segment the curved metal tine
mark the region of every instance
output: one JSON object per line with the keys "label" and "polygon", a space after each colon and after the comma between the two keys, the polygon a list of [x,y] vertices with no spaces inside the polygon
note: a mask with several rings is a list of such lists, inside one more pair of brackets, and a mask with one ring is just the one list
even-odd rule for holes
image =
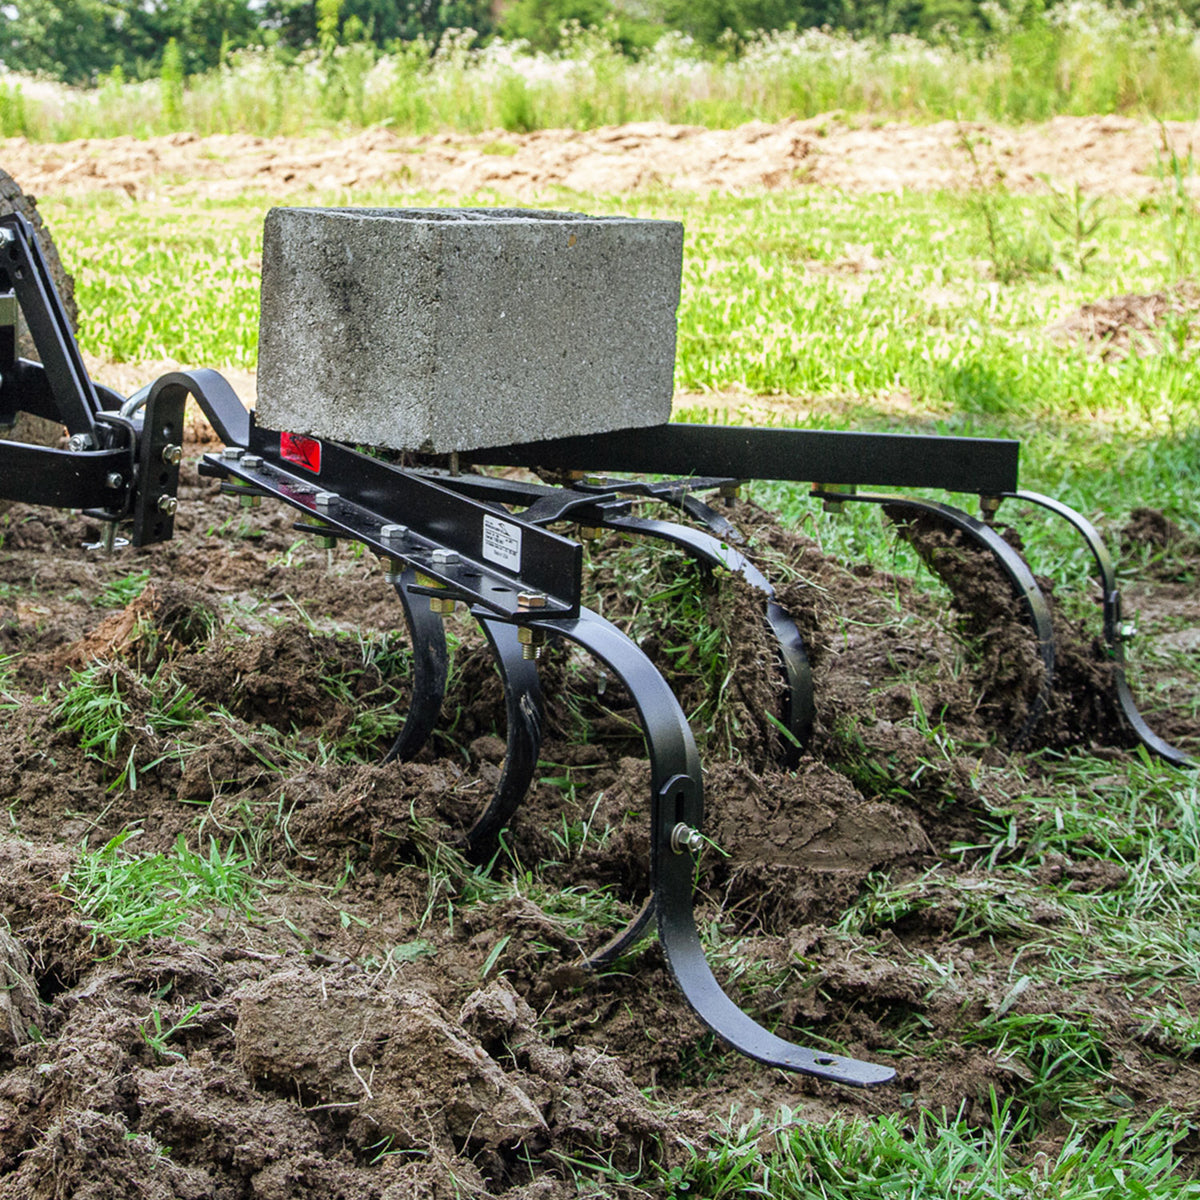
{"label": "curved metal tine", "polygon": [[1121,598],[1111,557],[1097,530],[1082,514],[1060,501],[1036,492],[1019,490],[1004,496],[1039,506],[1064,519],[1081,535],[1093,557],[1100,580],[1103,618],[1103,638],[1113,664],[1115,698],[1124,718],[1140,742],[1148,751],[1174,766],[1189,767],[1200,766],[1199,760],[1165,741],[1151,730],[1139,710],[1126,676]]}
{"label": "curved metal tine", "polygon": [[410,589],[416,582],[416,572],[409,567],[395,580],[394,585],[402,605],[413,651],[413,677],[409,707],[403,727],[383,759],[384,763],[409,760],[426,744],[436,725],[442,708],[448,673],[448,656],[443,619],[431,611],[427,597],[412,594]]}
{"label": "curved metal tine", "polygon": [[895,1075],[892,1069],[791,1044],[758,1024],[724,993],[705,959],[693,913],[694,844],[703,819],[703,789],[699,757],[684,712],[662,676],[642,651],[613,625],[585,607],[577,619],[534,623],[549,633],[571,640],[605,664],[624,684],[635,702],[643,728],[651,770],[651,875],[654,892],[653,910],[670,969],[688,1004],[712,1031],[740,1052],[766,1064],[846,1084],[866,1086],[887,1082]]}
{"label": "curved metal tine", "polygon": [[536,771],[543,730],[543,706],[536,661],[525,659],[515,626],[493,620],[479,610],[473,610],[495,657],[504,689],[507,722],[506,753],[501,775],[490,801],[465,835],[465,855],[473,863],[486,863],[496,854],[500,833],[526,794]]}
{"label": "curved metal tine", "polygon": [[646,935],[647,928],[655,914],[655,901],[652,893],[629,924],[617,935],[583,960],[583,966],[589,969],[597,969],[610,963],[629,951]]}
{"label": "curved metal tine", "polygon": [[731,523],[724,515],[692,493],[688,492],[678,496],[662,496],[657,498],[669,505],[678,508],[698,521],[719,538],[741,545],[745,540],[744,534]]}
{"label": "curved metal tine", "polygon": [[1043,671],[1037,694],[1030,706],[1026,719],[1011,741],[1012,748],[1018,749],[1025,743],[1048,706],[1052,692],[1055,660],[1054,634],[1049,606],[1028,565],[994,528],[951,505],[912,497],[864,493],[848,494],[838,493],[834,499],[872,502],[887,508],[906,509],[919,514],[932,516],[960,532],[991,555],[1012,586],[1014,593],[1023,604],[1036,638]]}
{"label": "curved metal tine", "polygon": [[815,702],[811,667],[799,632],[795,624],[774,598],[776,592],[769,580],[744,554],[711,534],[676,523],[646,518],[618,517],[605,521],[606,526],[658,538],[679,546],[697,560],[720,567],[739,575],[766,595],[765,619],[776,642],[785,678],[785,688],[781,703],[780,722],[791,738],[785,738],[783,764],[794,768],[810,739],[815,718]]}

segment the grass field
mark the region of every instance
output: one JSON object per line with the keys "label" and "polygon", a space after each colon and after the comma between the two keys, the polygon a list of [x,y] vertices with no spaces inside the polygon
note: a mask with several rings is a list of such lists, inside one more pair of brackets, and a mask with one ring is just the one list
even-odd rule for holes
{"label": "grass field", "polygon": [[[802,420],[831,426],[865,425],[1027,438],[1023,483],[1058,495],[1086,511],[1126,511],[1149,496],[1190,529],[1198,527],[1187,464],[1200,422],[1200,368],[1193,352],[1194,331],[1186,314],[1171,318],[1155,336],[1156,350],[1106,361],[1093,346],[1054,337],[1050,330],[1091,300],[1169,290],[1200,270],[1200,220],[1189,199],[1096,200],[1079,227],[1070,196],[1019,197],[1002,192],[856,195],[803,191],[741,198],[664,193],[629,197],[563,195],[554,204],[598,213],[613,212],[683,221],[687,235],[676,378],[686,417],[702,420]],[[269,201],[249,195],[233,203],[190,202],[149,208],[106,197],[75,198],[42,205],[68,262],[77,263],[83,346],[100,357],[129,362],[168,357],[195,364],[249,367],[255,364],[261,227]],[[439,197],[356,192],[352,195],[304,196],[301,203],[412,204],[446,202]],[[478,196],[463,203],[496,203],[496,197]]]}
{"label": "grass field", "polygon": [[[1077,196],[1016,197],[998,189],[952,194],[859,196],[808,191],[736,198],[660,192],[628,198],[559,195],[554,206],[683,220],[687,233],[676,380],[683,418],[1021,437],[1024,486],[1051,493],[1097,518],[1111,538],[1133,508],[1148,503],[1200,539],[1200,387],[1194,305],[1121,358],[1048,333],[1086,303],[1128,293],[1169,292],[1200,272],[1200,220],[1185,191],[1167,187],[1159,201],[1083,200]],[[1023,993],[1059,996],[1104,986],[1128,1003],[1128,1026],[1190,1072],[1200,1051],[1200,1018],[1191,1006],[1200,986],[1200,834],[1196,775],[1081,754],[1006,763],[1008,804],[996,804],[977,843],[959,847],[959,859],[987,865],[985,878],[936,870],[901,883],[879,874],[827,936],[849,952],[951,893],[960,919],[946,945],[1015,938],[1024,944],[1011,963],[1005,1001],[982,1023],[965,1022],[960,1037],[1011,1067],[1020,1103],[997,1103],[983,1125],[950,1111],[795,1125],[788,1110],[741,1116],[675,1165],[606,1170],[598,1157],[563,1165],[584,1195],[823,1197],[1060,1197],[1066,1200],[1200,1195],[1178,1165],[1197,1140],[1197,1111],[1178,1104],[1131,1123],[1132,1101],[1115,1082],[1117,1034],[1079,1008],[1030,1014],[1016,1005]],[[123,199],[46,197],[40,206],[76,279],[84,348],[117,363],[172,357],[193,365],[254,366],[261,231],[267,200],[250,194],[233,203],[128,204]],[[203,842],[193,851],[137,856],[133,841],[86,854],[69,879],[79,908],[110,936],[126,937],[147,894],[169,885],[193,897],[198,912],[268,887],[251,862]],[[823,535],[826,550],[916,572],[876,519],[855,514]],[[1079,546],[1054,531],[1030,529],[1026,544],[1045,575],[1085,587],[1089,565]],[[928,955],[905,965],[925,1001],[967,1009],[974,980]],[[1124,882],[1098,897],[1047,881],[1047,866],[1066,857],[1121,868]],[[932,1036],[917,1012],[891,1027],[897,1057],[935,1052]],[[303,204],[444,204],[445,197],[359,193],[302,198]],[[757,493],[792,522],[806,520],[803,491],[772,486]],[[926,725],[927,761],[946,760],[959,749]],[[122,871],[140,861],[132,905],[121,902]],[[155,1013],[157,1049],[191,1017],[165,1029]],[[1122,574],[1141,572],[1147,562],[1126,557]],[[531,873],[527,894],[545,898]],[[487,195],[454,203],[497,203]]]}

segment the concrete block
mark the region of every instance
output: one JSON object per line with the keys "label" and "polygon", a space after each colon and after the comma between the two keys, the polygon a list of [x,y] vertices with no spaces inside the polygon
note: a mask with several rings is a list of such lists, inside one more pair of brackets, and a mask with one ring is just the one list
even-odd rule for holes
{"label": "concrete block", "polygon": [[664,423],[670,415],[682,252],[682,225],[672,222],[513,209],[274,209],[267,215],[264,237],[257,408],[259,425],[343,441],[439,453]]}

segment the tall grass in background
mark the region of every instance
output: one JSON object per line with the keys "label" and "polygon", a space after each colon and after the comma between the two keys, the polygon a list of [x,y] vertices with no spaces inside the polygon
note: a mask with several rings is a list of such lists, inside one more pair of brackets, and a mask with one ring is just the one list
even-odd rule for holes
{"label": "tall grass in background", "polygon": [[680,34],[668,34],[636,61],[624,55],[606,30],[573,30],[560,52],[532,53],[523,43],[478,43],[470,30],[445,36],[437,46],[417,40],[386,54],[364,41],[332,45],[289,60],[269,49],[236,52],[218,71],[190,78],[182,87],[112,78],[89,90],[0,75],[0,134],[41,140],[161,134],[183,129],[198,133],[297,134],[385,126],[402,133],[585,128],[650,119],[725,128],[754,119],[803,118],[832,111],[909,120],[952,118],[1011,121],[1042,120],[1058,114],[1129,114],[1188,120],[1200,115],[1200,30],[1184,19],[1151,18],[1137,8],[1110,9],[1096,0],[1070,0],[1048,12],[1003,19],[985,40],[968,42],[948,36],[936,44],[908,36],[857,38],[827,29],[765,33],[713,55]]}

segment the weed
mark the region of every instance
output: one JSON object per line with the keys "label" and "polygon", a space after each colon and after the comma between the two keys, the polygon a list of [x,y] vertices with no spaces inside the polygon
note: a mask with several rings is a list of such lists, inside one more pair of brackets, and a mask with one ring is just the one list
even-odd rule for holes
{"label": "weed", "polygon": [[1048,270],[1051,264],[1050,250],[1045,240],[1022,225],[1014,231],[1002,218],[1001,200],[1006,196],[1005,175],[989,152],[990,141],[986,135],[976,135],[960,124],[957,131],[956,144],[966,157],[970,170],[969,182],[972,205],[982,221],[994,275],[1000,283],[1010,284]]}
{"label": "weed", "polygon": [[201,1009],[203,1005],[199,1002],[192,1005],[181,1018],[165,1028],[160,1010],[156,1007],[139,1028],[140,1035],[156,1056],[160,1060],[182,1059],[186,1056],[174,1049],[168,1049],[166,1044],[172,1037],[193,1025],[194,1019]]}
{"label": "weed", "polygon": [[1160,186],[1158,202],[1163,240],[1173,281],[1182,279],[1194,273],[1200,260],[1200,216],[1190,187],[1195,175],[1195,164],[1191,147],[1182,157],[1172,143],[1164,124],[1160,121],[1160,144],[1156,151]]}
{"label": "weed", "polygon": [[649,119],[727,128],[754,119],[806,118],[834,112],[883,119],[1044,120],[1059,113],[1158,112],[1185,119],[1196,116],[1200,74],[1193,20],[1157,8],[1019,3],[989,11],[987,37],[928,41],[817,28],[759,33],[709,54],[687,37],[670,32],[634,58],[622,50],[618,28],[575,29],[557,51],[532,53],[510,42],[483,43],[470,32],[446,32],[435,45],[421,38],[382,50],[371,43],[354,15],[342,23],[339,3],[319,5],[317,48],[293,61],[268,46],[225,54],[218,69],[184,80],[182,68],[166,56],[157,90],[111,74],[92,89],[54,87],[39,79],[26,95],[18,78],[0,90],[0,133],[39,140],[163,133],[186,127],[204,133],[304,134],[319,129],[388,125],[401,133],[478,132],[500,128],[587,128]]}
{"label": "weed", "polygon": [[1086,196],[1077,181],[1070,189],[1065,189],[1047,177],[1042,178],[1051,190],[1052,202],[1048,215],[1050,222],[1063,233],[1066,239],[1066,253],[1059,256],[1068,268],[1081,274],[1086,271],[1088,263],[1099,251],[1100,245],[1094,238],[1105,218],[1100,196]]}

